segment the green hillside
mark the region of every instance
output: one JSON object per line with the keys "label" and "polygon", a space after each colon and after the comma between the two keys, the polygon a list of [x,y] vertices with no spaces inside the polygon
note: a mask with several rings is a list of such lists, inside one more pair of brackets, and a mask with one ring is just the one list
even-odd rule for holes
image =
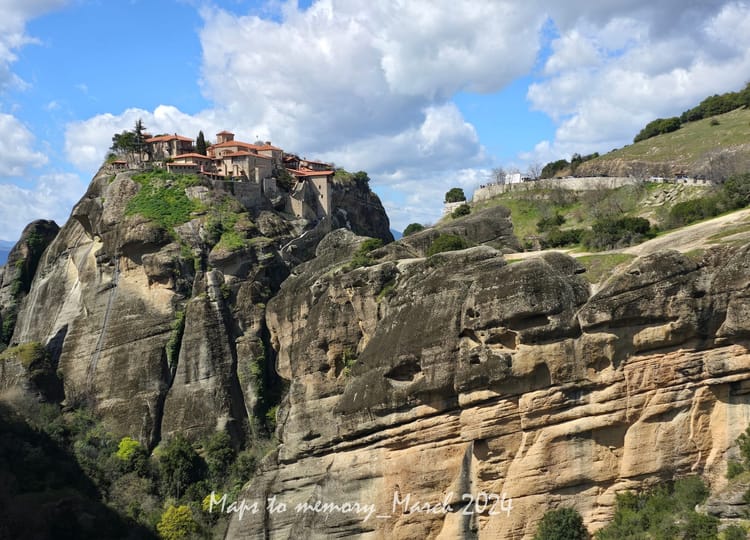
{"label": "green hillside", "polygon": [[750,109],[741,108],[727,113],[684,124],[676,131],[656,136],[618,149],[584,163],[574,172],[578,176],[605,174],[616,176],[673,176],[679,174],[694,176],[724,176],[746,169],[750,163]]}

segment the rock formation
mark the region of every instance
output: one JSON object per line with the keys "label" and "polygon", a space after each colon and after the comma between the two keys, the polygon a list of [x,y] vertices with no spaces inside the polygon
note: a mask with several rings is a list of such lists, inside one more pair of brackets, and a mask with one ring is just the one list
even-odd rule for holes
{"label": "rock formation", "polygon": [[[131,173],[101,170],[61,230],[44,224],[43,243],[17,247],[25,279],[10,295],[16,262],[2,270],[1,317],[13,306],[17,315],[8,349],[0,359],[0,390],[7,401],[31,395],[91,403],[115,437],[132,436],[150,448],[179,431],[194,439],[225,429],[239,440],[263,405],[268,410],[268,389],[287,387],[277,413],[279,445],[239,497],[260,502],[260,512],[233,516],[226,538],[530,538],[546,509],[573,505],[592,531],[608,523],[617,492],[647,486],[677,475],[700,472],[719,490],[725,483],[726,457],[736,437],[750,422],[750,292],[750,246],[710,251],[699,260],[669,250],[639,258],[592,293],[578,262],[557,252],[508,265],[502,253],[518,249],[507,210],[493,207],[366,252],[366,235],[389,241],[388,220],[377,198],[363,182],[334,183],[332,219],[309,222],[275,211],[272,204],[249,207],[209,183],[161,177],[153,181],[177,199],[167,213],[188,207],[181,219],[148,217],[133,204],[146,185]],[[472,248],[424,257],[436,238],[443,233],[461,236]]]}
{"label": "rock formation", "polygon": [[233,519],[227,538],[255,538],[265,533],[275,538],[530,538],[545,510],[568,505],[579,509],[591,531],[609,522],[617,492],[645,487],[677,475],[703,473],[716,489],[723,485],[727,451],[750,421],[748,292],[750,247],[713,253],[698,262],[670,250],[639,259],[590,297],[581,266],[566,255],[552,254],[508,265],[497,250],[485,246],[418,259],[389,260],[367,268],[348,270],[345,264],[357,237],[340,231],[321,242],[316,259],[298,268],[268,305],[267,319],[280,375],[291,383],[279,414],[279,449],[241,497],[287,504],[287,512],[265,510]]}

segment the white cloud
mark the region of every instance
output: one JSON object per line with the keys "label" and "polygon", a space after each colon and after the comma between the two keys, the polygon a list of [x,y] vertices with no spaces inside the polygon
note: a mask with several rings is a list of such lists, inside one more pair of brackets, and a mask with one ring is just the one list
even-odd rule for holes
{"label": "white cloud", "polygon": [[29,166],[36,167],[46,164],[48,160],[44,154],[33,150],[34,136],[16,117],[8,114],[0,113],[0,133],[4,134],[0,139],[0,162],[4,166],[0,176],[23,176]]}
{"label": "white cloud", "polygon": [[67,218],[71,208],[80,198],[85,191],[87,185],[75,174],[51,174],[41,176],[30,189],[7,183],[0,183],[0,239],[13,240],[18,239],[25,225],[36,219],[54,219],[61,227]]}
{"label": "white cloud", "polygon": [[[649,119],[681,112],[709,94],[741,87],[750,67],[750,20],[747,3],[718,0],[696,2],[639,0],[501,1],[393,0],[319,0],[302,10],[293,1],[280,3],[274,21],[253,15],[238,16],[214,7],[204,9],[200,37],[203,50],[201,87],[213,108],[191,116],[167,105],[151,111],[132,109],[116,115],[102,115],[67,126],[66,151],[72,164],[91,172],[102,162],[113,133],[131,128],[137,118],[142,118],[151,132],[179,132],[193,137],[200,128],[209,138],[218,130],[229,129],[245,140],[261,138],[308,157],[330,160],[348,168],[368,170],[376,186],[386,186],[391,196],[385,197],[395,223],[419,207],[426,217],[438,212],[444,191],[469,177],[479,184],[490,161],[473,126],[467,123],[451,100],[457,92],[497,92],[522,75],[540,77],[527,91],[531,106],[551,116],[558,126],[555,136],[521,158],[544,162],[578,152],[606,151],[627,142]],[[552,54],[538,66],[544,24],[550,20],[559,33],[550,44]]]}
{"label": "white cloud", "polygon": [[209,111],[196,115],[189,115],[172,106],[160,105],[153,112],[136,108],[128,109],[119,115],[102,114],[83,121],[74,122],[67,125],[65,135],[65,150],[68,160],[80,170],[87,173],[93,173],[100,167],[112,142],[112,136],[125,130],[132,129],[138,119],[142,120],[148,132],[153,134],[166,133],[178,133],[195,138],[201,129],[207,138],[211,138],[212,134],[226,128],[233,129],[233,124],[219,125],[214,118],[214,113]]}
{"label": "white cloud", "polygon": [[61,7],[66,4],[68,0],[0,0],[0,46],[0,91],[13,87],[23,88],[25,84],[18,76],[11,71],[11,64],[17,60],[16,51],[24,45],[37,41],[25,33],[26,22],[32,18]]}
{"label": "white cloud", "polygon": [[[750,9],[745,2],[708,1],[686,5],[674,0],[666,2],[601,2],[573,17],[574,5],[564,12],[553,7],[550,12],[563,35],[552,43],[553,52],[545,67],[546,78],[530,86],[527,97],[534,108],[548,114],[559,123],[554,140],[542,142],[522,157],[550,160],[569,156],[573,153],[605,152],[631,142],[633,136],[649,121],[657,117],[677,115],[709,95],[739,89],[745,84],[750,68]],[[599,60],[594,59],[593,50],[598,52]]]}

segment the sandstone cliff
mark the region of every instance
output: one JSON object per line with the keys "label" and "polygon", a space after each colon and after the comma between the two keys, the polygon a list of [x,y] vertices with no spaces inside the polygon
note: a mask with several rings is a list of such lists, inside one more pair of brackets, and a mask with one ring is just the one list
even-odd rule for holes
{"label": "sandstone cliff", "polygon": [[[699,261],[669,250],[640,258],[590,296],[581,265],[565,255],[552,254],[508,265],[498,250],[485,246],[423,258],[388,260],[367,268],[349,270],[345,263],[359,238],[338,230],[320,244],[317,258],[298,268],[268,305],[267,319],[277,357],[277,371],[291,386],[279,412],[279,451],[267,459],[264,471],[242,495],[249,501],[277,497],[289,510],[234,516],[227,538],[430,538],[531,538],[544,511],[561,505],[577,507],[592,531],[608,523],[617,491],[640,488],[680,474],[703,473],[716,489],[723,485],[727,451],[750,421],[749,293],[750,247],[714,252]],[[495,494],[512,499],[512,509],[468,507],[462,495]],[[296,513],[297,504],[338,503],[338,510]],[[374,506],[372,515],[344,506],[346,502]]]}
{"label": "sandstone cliff", "polygon": [[[1,316],[12,307],[17,316],[8,344],[42,343],[48,351],[52,371],[63,380],[65,403],[88,402],[101,414],[108,429],[117,437],[130,436],[151,447],[177,431],[195,437],[226,429],[239,440],[254,415],[262,415],[271,404],[262,402],[259,386],[270,392],[278,378],[272,373],[273,353],[267,342],[264,307],[294,265],[313,256],[316,243],[332,227],[329,221],[312,222],[275,211],[270,203],[245,208],[229,189],[218,189],[216,183],[157,174],[147,182],[130,172],[115,173],[102,168],[62,229],[45,227],[44,243],[34,256],[12,256],[4,276],[17,267],[23,271],[22,294],[2,296],[12,280],[4,278],[0,294]],[[332,191],[352,230],[391,240],[387,218],[378,199],[366,186],[339,187]],[[26,253],[28,241],[22,240],[13,253]],[[192,211],[175,218],[182,207]],[[16,369],[11,380],[17,380],[21,373]],[[34,268],[23,262],[33,260]]]}
{"label": "sandstone cliff", "polygon": [[[592,293],[575,259],[555,252],[509,265],[502,254],[518,249],[507,210],[497,206],[363,253],[367,235],[389,241],[388,221],[376,196],[362,182],[334,185],[332,220],[309,222],[275,211],[271,205],[246,208],[228,192],[206,183],[161,177],[153,181],[172,198],[168,220],[146,216],[133,205],[149,186],[132,174],[101,170],[59,233],[50,224],[43,247],[16,260],[39,260],[27,269],[28,282],[11,296],[6,276],[0,289],[0,314],[13,304],[18,314],[8,348],[0,359],[0,390],[5,401],[21,404],[31,396],[91,404],[114,435],[135,437],[150,448],[179,431],[196,440],[219,429],[229,431],[237,442],[286,387],[277,415],[279,445],[240,497],[261,503],[261,511],[233,517],[226,538],[530,538],[540,517],[550,507],[575,506],[592,531],[609,521],[616,493],[687,473],[701,473],[720,491],[730,446],[750,422],[749,320],[750,247],[712,250],[699,260],[667,250],[639,258]],[[474,248],[424,257],[440,233],[460,235]],[[296,504],[337,504],[339,510],[295,513]],[[274,497],[288,509],[269,513],[265,501]],[[489,498],[490,505],[468,506],[468,496]],[[188,207],[179,220],[170,213]]]}

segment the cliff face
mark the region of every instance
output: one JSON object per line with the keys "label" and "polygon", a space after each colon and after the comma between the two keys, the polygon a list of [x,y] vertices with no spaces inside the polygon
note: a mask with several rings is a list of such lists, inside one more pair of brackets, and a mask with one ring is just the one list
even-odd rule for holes
{"label": "cliff face", "polygon": [[[20,299],[10,345],[38,342],[47,348],[53,368],[63,381],[66,403],[88,401],[101,415],[114,436],[133,436],[150,446],[178,431],[195,438],[222,428],[240,436],[260,399],[259,389],[273,362],[272,350],[266,346],[265,305],[296,263],[313,256],[316,243],[332,225],[324,220],[316,224],[273,211],[271,204],[247,208],[225,190],[218,190],[211,184],[192,179],[186,187],[170,176],[154,177],[148,185],[130,173],[114,174],[102,168],[73,212],[71,217],[44,252],[35,271],[29,272],[26,297]],[[389,239],[388,221],[377,197],[369,193],[352,193],[343,209],[353,215],[373,215],[377,218],[368,230]],[[182,205],[193,210],[180,219],[172,218]],[[146,201],[134,199],[149,190],[156,194]],[[165,216],[143,217],[157,207]],[[0,297],[0,308],[10,305]],[[357,205],[366,199],[366,211]]]}
{"label": "cliff face", "polygon": [[[260,512],[234,516],[228,538],[364,537],[381,538],[530,538],[546,509],[571,505],[580,511],[591,531],[603,526],[611,516],[617,491],[645,487],[673,475],[702,473],[719,489],[723,483],[728,449],[750,422],[749,287],[750,247],[713,252],[697,262],[672,250],[638,259],[591,296],[577,261],[557,253],[508,265],[497,250],[485,246],[423,258],[398,258],[399,246],[381,251],[382,263],[350,271],[344,264],[359,239],[339,230],[320,243],[317,258],[296,270],[269,304],[267,318],[279,373],[291,386],[279,412],[280,448],[241,497],[261,503]],[[467,507],[466,497],[489,496],[488,508]],[[288,510],[269,512],[263,503],[274,495]],[[313,511],[317,501],[339,505]],[[296,512],[297,504],[310,504],[306,512]]]}
{"label": "cliff face", "polygon": [[[591,294],[582,265],[557,252],[508,265],[501,254],[518,248],[506,209],[490,208],[362,254],[363,234],[389,240],[388,221],[377,199],[362,182],[333,185],[333,218],[313,223],[276,212],[271,205],[248,208],[216,186],[161,177],[150,188],[130,173],[111,174],[102,170],[59,233],[49,224],[46,240],[18,260],[35,260],[22,294],[10,295],[4,267],[0,295],[0,314],[16,301],[17,318],[7,351],[0,354],[0,398],[12,402],[37,394],[51,400],[86,401],[96,409],[114,436],[132,436],[151,446],[179,431],[195,439],[222,429],[240,438],[280,377],[289,385],[277,413],[279,445],[240,497],[260,503],[258,512],[233,516],[227,538],[529,538],[546,509],[574,505],[592,531],[609,520],[617,492],[686,473],[702,473],[720,490],[729,449],[750,421],[750,297],[750,246],[712,251],[697,260],[669,250],[640,258]],[[146,188],[173,196],[168,210],[189,209],[180,219],[147,218],[133,207]],[[440,233],[460,235],[476,247],[424,257]],[[274,497],[288,509],[271,512],[265,501]],[[297,513],[296,505],[337,504]],[[479,508],[466,505],[471,496],[479,499]]]}

